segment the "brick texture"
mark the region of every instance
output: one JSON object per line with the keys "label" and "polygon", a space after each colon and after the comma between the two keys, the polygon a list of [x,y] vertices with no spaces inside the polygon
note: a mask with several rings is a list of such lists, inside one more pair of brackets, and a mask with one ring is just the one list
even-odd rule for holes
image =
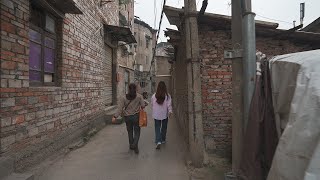
{"label": "brick texture", "polygon": [[29,41],[28,34],[29,30],[30,4],[30,0],[5,0],[1,2],[1,114],[1,153],[5,154],[9,154],[23,151],[27,147],[49,140],[53,134],[58,134],[76,126],[84,122],[89,117],[94,117],[104,112],[105,106],[103,100],[102,94],[107,76],[106,68],[103,66],[105,58],[105,52],[104,35],[97,30],[103,26],[103,22],[113,25],[119,25],[119,4],[118,0],[108,3],[99,10],[97,9],[98,5],[86,0],[77,0],[76,4],[83,13],[78,15],[70,14],[65,14],[65,18],[57,23],[62,38],[57,42],[60,49],[57,56],[58,72],[58,84],[55,86],[35,87],[30,85],[29,80]]}
{"label": "brick texture", "polygon": [[[202,78],[202,96],[204,135],[205,145],[208,152],[214,153],[222,157],[226,157],[231,158],[232,128],[232,71],[231,60],[224,59],[224,50],[231,49],[231,31],[207,31],[205,27],[200,30],[200,54],[202,62],[201,74]],[[268,56],[278,55],[314,49],[306,43],[295,43],[289,40],[263,37],[257,36],[257,49]]]}

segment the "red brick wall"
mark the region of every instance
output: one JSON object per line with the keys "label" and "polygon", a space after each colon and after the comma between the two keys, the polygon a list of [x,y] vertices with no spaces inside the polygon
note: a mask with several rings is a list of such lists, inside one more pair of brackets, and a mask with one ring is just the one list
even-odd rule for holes
{"label": "red brick wall", "polygon": [[[61,26],[62,39],[59,43],[61,47],[61,51],[58,57],[59,84],[54,87],[33,87],[29,85],[29,41],[28,37],[29,27],[29,0],[6,0],[1,2],[1,118],[1,153],[5,154],[23,151],[31,145],[36,145],[45,141],[49,140],[55,135],[60,134],[91,120],[103,113],[104,106],[102,94],[102,90],[108,78],[106,68],[102,65],[105,59],[103,37],[98,29],[102,26],[102,20],[97,12],[96,5],[92,4],[92,1],[82,0],[77,1],[77,6],[82,10],[83,14],[79,15],[66,14]],[[118,0],[102,8],[103,13],[107,22],[114,25],[118,25]]]}
{"label": "red brick wall", "polygon": [[[200,28],[200,47],[201,51],[200,54],[202,61],[202,69],[201,67],[202,79],[203,114],[204,134],[205,146],[207,151],[223,157],[231,157],[232,123],[231,119],[232,117],[232,73],[231,60],[224,59],[224,50],[231,49],[231,35],[230,31],[204,31],[205,28]],[[261,37],[257,37],[257,49],[269,56],[270,56],[290,53],[314,49],[306,44],[298,44],[294,43],[289,40],[280,40],[272,38]]]}

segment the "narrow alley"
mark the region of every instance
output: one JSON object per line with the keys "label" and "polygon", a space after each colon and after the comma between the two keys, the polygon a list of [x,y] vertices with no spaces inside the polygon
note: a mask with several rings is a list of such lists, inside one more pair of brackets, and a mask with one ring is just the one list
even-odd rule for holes
{"label": "narrow alley", "polygon": [[123,179],[138,180],[162,180],[166,179],[175,180],[185,180],[189,179],[187,169],[185,165],[184,157],[186,148],[182,143],[179,132],[174,121],[169,121],[168,134],[168,140],[167,144],[163,145],[160,150],[155,150],[154,137],[154,123],[150,114],[150,107],[148,107],[148,127],[141,130],[141,136],[139,144],[140,152],[138,155],[128,149],[127,134],[125,124],[108,126],[99,132],[83,147],[72,152],[58,160],[47,169],[36,176],[35,179],[42,180],[73,180],[71,179],[84,180],[92,179],[99,180],[119,180]]}
{"label": "narrow alley", "polygon": [[[251,0],[225,0],[219,1],[197,0],[0,0],[1,25],[0,73],[0,180],[231,180],[320,180],[320,78],[320,18],[319,14],[320,0],[310,0],[303,2],[284,0],[255,1]],[[148,116],[148,127],[142,127],[138,150],[137,148],[138,136],[132,138],[132,131],[139,133],[146,116],[141,110],[145,105],[144,100],[152,102],[146,109]],[[126,124],[117,122],[120,117],[126,118],[130,137],[127,132]],[[169,120],[167,137],[165,128],[160,128],[160,124],[166,127],[168,115]],[[156,143],[162,148],[156,149]],[[157,139],[155,144],[155,130]]]}

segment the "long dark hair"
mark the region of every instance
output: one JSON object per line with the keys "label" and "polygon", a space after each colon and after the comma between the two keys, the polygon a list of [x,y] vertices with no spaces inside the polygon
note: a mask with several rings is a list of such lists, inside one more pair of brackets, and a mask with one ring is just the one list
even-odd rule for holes
{"label": "long dark hair", "polygon": [[167,89],[165,83],[162,81],[161,80],[158,84],[157,90],[155,96],[157,100],[155,101],[159,104],[162,105],[166,98],[167,95],[168,97]]}
{"label": "long dark hair", "polygon": [[137,88],[135,84],[134,83],[130,83],[132,84],[129,84],[128,90],[128,94],[126,94],[126,98],[129,100],[132,100],[136,98],[137,94],[136,90]]}

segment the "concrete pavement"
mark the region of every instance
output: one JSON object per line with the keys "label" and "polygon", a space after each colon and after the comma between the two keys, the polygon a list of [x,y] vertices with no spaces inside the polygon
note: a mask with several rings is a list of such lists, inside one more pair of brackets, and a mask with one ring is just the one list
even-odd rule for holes
{"label": "concrete pavement", "polygon": [[169,120],[168,126],[167,143],[161,147],[161,150],[156,150],[154,140],[154,123],[150,113],[150,107],[148,107],[148,127],[142,128],[139,145],[140,151],[138,155],[129,150],[127,135],[125,124],[119,125],[112,125],[108,126],[102,130],[96,135],[83,147],[71,152],[58,160],[52,165],[37,175],[35,179],[42,180],[128,180],[186,180],[190,179],[185,164],[185,157],[186,148],[182,142],[182,138],[179,133],[176,122],[173,119]]}

